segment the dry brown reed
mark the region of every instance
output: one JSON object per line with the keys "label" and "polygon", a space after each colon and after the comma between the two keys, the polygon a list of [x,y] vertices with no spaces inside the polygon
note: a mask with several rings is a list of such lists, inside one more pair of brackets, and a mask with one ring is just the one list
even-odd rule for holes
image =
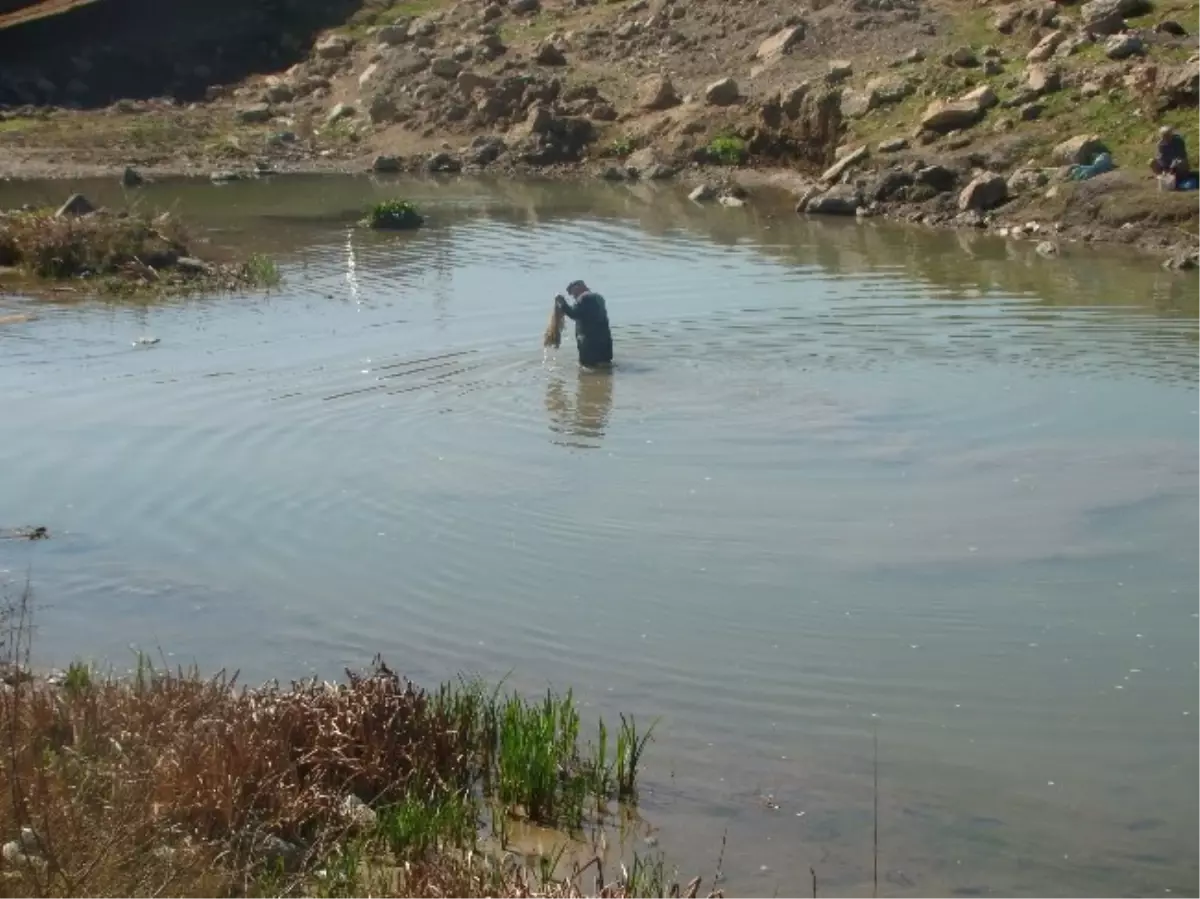
{"label": "dry brown reed", "polygon": [[[341,685],[309,681],[244,690],[232,675],[203,678],[197,672],[158,668],[143,656],[128,678],[101,677],[84,665],[74,665],[61,677],[49,679],[31,675],[32,595],[27,587],[18,600],[0,606],[0,838],[0,895],[55,896],[374,895],[401,896],[582,896],[588,864],[563,876],[479,851],[477,796],[496,751],[496,701],[475,689],[423,691],[378,660],[366,674],[349,672]],[[607,883],[601,875],[590,886],[601,896],[680,895],[680,886],[669,884],[660,862],[657,868],[643,864]],[[346,813],[349,800],[372,807],[367,822]],[[455,836],[447,836],[445,809],[458,803]]]}

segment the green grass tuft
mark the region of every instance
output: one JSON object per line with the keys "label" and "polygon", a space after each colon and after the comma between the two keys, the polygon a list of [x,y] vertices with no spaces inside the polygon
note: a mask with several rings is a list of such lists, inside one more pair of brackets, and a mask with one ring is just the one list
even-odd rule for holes
{"label": "green grass tuft", "polygon": [[743,139],[734,135],[719,135],[711,140],[707,148],[709,156],[719,164],[729,166],[737,166],[743,162],[747,153],[746,143]]}

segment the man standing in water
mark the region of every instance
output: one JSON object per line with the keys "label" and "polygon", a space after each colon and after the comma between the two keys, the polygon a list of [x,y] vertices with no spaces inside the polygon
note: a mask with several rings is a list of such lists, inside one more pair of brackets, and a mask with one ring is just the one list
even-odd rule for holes
{"label": "man standing in water", "polygon": [[555,299],[556,307],[576,323],[576,339],[580,365],[591,368],[611,363],[613,355],[612,341],[605,301],[601,295],[589,289],[582,280],[575,280],[567,288],[567,292],[575,301],[574,306],[559,294]]}

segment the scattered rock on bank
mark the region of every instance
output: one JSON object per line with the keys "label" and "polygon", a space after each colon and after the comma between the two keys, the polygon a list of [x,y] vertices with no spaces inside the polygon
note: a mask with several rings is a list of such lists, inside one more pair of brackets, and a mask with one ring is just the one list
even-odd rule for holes
{"label": "scattered rock on bank", "polygon": [[805,212],[811,214],[836,215],[844,215],[851,216],[855,215],[862,204],[862,196],[854,185],[843,184],[835,186],[824,192],[808,200],[804,207]]}
{"label": "scattered rock on bank", "polygon": [[663,74],[648,76],[639,83],[637,91],[637,104],[642,108],[648,110],[665,110],[678,105],[681,101],[669,76]]}
{"label": "scattered rock on bank", "polygon": [[705,88],[704,95],[707,104],[717,106],[729,106],[737,103],[740,98],[740,91],[737,83],[732,77],[726,77],[711,83]]}
{"label": "scattered rock on bank", "polygon": [[79,217],[88,215],[96,211],[96,207],[82,194],[72,194],[62,205],[57,211],[55,215],[58,218]]}
{"label": "scattered rock on bank", "polygon": [[958,206],[961,211],[987,211],[997,206],[1007,198],[1007,183],[1002,176],[992,173],[978,174],[961,192],[958,199]]}
{"label": "scattered rock on bank", "polygon": [[1077,135],[1057,145],[1052,152],[1052,156],[1055,162],[1061,165],[1083,165],[1090,164],[1099,153],[1107,152],[1107,148],[1098,135]]}

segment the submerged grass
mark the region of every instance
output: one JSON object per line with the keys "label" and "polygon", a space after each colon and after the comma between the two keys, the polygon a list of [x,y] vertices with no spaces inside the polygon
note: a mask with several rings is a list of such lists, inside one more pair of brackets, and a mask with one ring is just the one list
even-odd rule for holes
{"label": "submerged grass", "polygon": [[[0,697],[0,841],[6,840],[0,895],[510,895],[579,896],[591,863],[560,872],[561,854],[528,867],[493,847],[513,817],[566,828],[603,823],[605,801],[633,801],[638,762],[650,736],[623,719],[614,757],[601,723],[599,748],[581,749],[579,712],[570,693],[532,699],[464,679],[425,692],[380,662],[337,685],[313,680],[243,689],[236,676],[168,668],[141,654],[131,674],[117,678],[78,661],[58,678],[35,678],[28,673],[33,600],[29,590],[0,609],[0,667],[7,685]],[[680,895],[661,863],[640,860],[609,883],[595,859],[597,895]],[[494,819],[490,839],[483,824],[489,808]]]}

